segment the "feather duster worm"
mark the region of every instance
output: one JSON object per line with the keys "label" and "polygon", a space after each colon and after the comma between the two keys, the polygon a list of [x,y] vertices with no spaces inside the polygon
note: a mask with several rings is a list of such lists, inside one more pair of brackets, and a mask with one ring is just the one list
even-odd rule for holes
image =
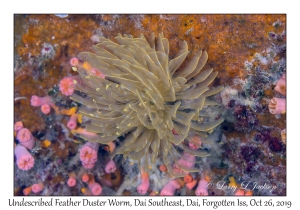
{"label": "feather duster worm", "polygon": [[198,51],[183,68],[179,69],[189,52],[187,43],[184,41],[180,43],[180,49],[175,58],[169,61],[169,43],[162,33],[156,38],[152,33],[148,42],[142,34],[138,38],[134,38],[130,35],[119,35],[115,38],[117,43],[105,38],[100,38],[100,43],[92,47],[95,53],[85,52],[79,54],[79,60],[73,70],[78,71],[81,80],[74,80],[75,89],[87,95],[73,93],[71,99],[82,104],[78,112],[91,120],[84,125],[87,131],[95,133],[96,135],[83,135],[79,136],[87,141],[108,144],[120,136],[126,136],[119,146],[110,154],[111,158],[118,154],[123,154],[124,160],[128,157],[134,160],[142,161],[143,169],[147,171],[149,164],[154,164],[157,158],[161,158],[172,176],[183,177],[187,173],[179,173],[174,171],[172,166],[176,164],[182,170],[188,172],[199,171],[193,167],[187,167],[179,162],[182,151],[198,157],[204,157],[210,154],[201,148],[195,150],[188,148],[188,142],[192,142],[189,136],[197,135],[203,138],[222,122],[223,118],[215,119],[203,111],[204,106],[218,105],[217,103],[207,98],[220,92],[224,86],[212,88],[207,87],[216,77],[217,73],[210,69],[202,70],[208,58],[207,52]]}

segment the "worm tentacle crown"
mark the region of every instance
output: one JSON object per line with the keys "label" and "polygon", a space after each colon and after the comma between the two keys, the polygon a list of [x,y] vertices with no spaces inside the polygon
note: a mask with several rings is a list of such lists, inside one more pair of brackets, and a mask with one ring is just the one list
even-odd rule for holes
{"label": "worm tentacle crown", "polygon": [[180,150],[195,156],[204,157],[210,155],[204,149],[190,149],[187,143],[192,141],[190,137],[195,134],[203,138],[222,122],[223,118],[216,120],[202,112],[204,106],[218,105],[217,103],[207,98],[220,92],[224,86],[212,88],[207,87],[216,77],[217,73],[210,69],[202,70],[208,58],[207,52],[203,51],[197,52],[183,68],[179,68],[189,53],[186,41],[180,43],[180,48],[174,59],[169,60],[169,42],[161,32],[157,38],[153,33],[148,42],[142,33],[138,38],[134,38],[130,35],[119,35],[115,37],[116,43],[108,39],[100,38],[100,43],[92,47],[95,53],[85,52],[80,53],[79,60],[83,63],[76,65],[80,78],[80,82],[75,81],[75,89],[87,95],[87,98],[75,93],[70,98],[82,104],[78,112],[91,120],[85,124],[86,130],[98,135],[81,135],[82,138],[88,141],[107,144],[120,136],[125,135],[124,139],[111,154],[111,158],[118,154],[123,154],[124,158],[128,157],[134,160],[144,159],[144,164],[146,171],[148,164],[154,163],[159,156],[161,158],[172,176],[184,176],[186,173],[176,173],[173,169],[173,163],[184,171],[199,171],[180,163]]}

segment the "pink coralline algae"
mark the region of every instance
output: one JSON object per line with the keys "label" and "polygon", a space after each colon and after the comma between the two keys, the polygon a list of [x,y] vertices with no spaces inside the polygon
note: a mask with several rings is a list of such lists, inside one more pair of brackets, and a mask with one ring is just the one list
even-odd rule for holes
{"label": "pink coralline algae", "polygon": [[278,80],[274,89],[274,90],[283,95],[286,95],[286,74],[283,74],[281,78]]}
{"label": "pink coralline algae", "polygon": [[[285,98],[281,98],[273,97],[270,102],[269,105],[269,110],[271,114],[282,114],[286,113],[286,100]],[[278,80],[274,89],[276,91],[281,94],[285,96],[286,94],[286,74],[283,74],[281,78]]]}
{"label": "pink coralline algae", "polygon": [[67,127],[72,130],[74,130],[77,126],[78,115],[76,114],[72,114],[70,119],[67,124]]}
{"label": "pink coralline algae", "polygon": [[99,147],[99,143],[89,142],[87,142],[80,150],[80,159],[82,162],[83,167],[89,169],[93,168],[96,162],[98,157],[97,156],[98,151]]}
{"label": "pink coralline algae", "polygon": [[69,187],[72,187],[76,185],[76,176],[74,172],[73,172],[69,174],[69,178],[67,182],[67,183]]}
{"label": "pink coralline algae", "polygon": [[41,111],[45,114],[51,113],[50,112],[50,107],[51,107],[55,110],[56,114],[60,114],[59,108],[54,104],[51,97],[50,96],[40,97],[33,95],[31,98],[31,106],[37,107],[41,107]]}
{"label": "pink coralline algae", "polygon": [[37,193],[41,192],[44,188],[44,187],[43,183],[36,183],[38,184],[33,184],[31,187],[31,189],[33,193]]}
{"label": "pink coralline algae", "polygon": [[96,182],[95,181],[93,177],[90,181],[89,179],[88,186],[93,196],[94,195],[100,195],[102,192],[102,188],[100,184]]}
{"label": "pink coralline algae", "polygon": [[269,110],[271,114],[284,114],[286,111],[286,99],[282,98],[279,98],[273,97],[270,102],[269,105]]}
{"label": "pink coralline algae", "polygon": [[17,135],[17,139],[19,140],[20,144],[27,148],[31,150],[35,145],[35,141],[33,136],[31,132],[26,128],[21,128],[23,129],[20,129]]}
{"label": "pink coralline algae", "polygon": [[75,77],[66,77],[61,80],[59,84],[59,89],[62,93],[63,94],[67,96],[69,96],[73,94],[74,93],[75,85],[74,83],[79,82],[79,78],[78,78],[74,76]]}
{"label": "pink coralline algae", "polygon": [[30,169],[34,166],[34,162],[35,162],[33,157],[24,146],[18,144],[15,148],[15,153],[17,160],[16,162],[19,169],[23,170],[27,170],[26,171]]}
{"label": "pink coralline algae", "polygon": [[182,168],[189,170],[194,168],[196,158],[195,156],[188,153],[184,152],[183,156],[175,163],[177,164],[174,164],[173,168],[175,172],[180,173],[188,174],[188,172],[181,169]]}
{"label": "pink coralline algae", "polygon": [[150,185],[149,174],[146,172],[142,171],[141,178],[141,183],[137,188],[137,192],[142,195],[145,195],[146,194],[148,190]]}
{"label": "pink coralline algae", "polygon": [[85,173],[84,173],[81,178],[82,182],[83,182],[87,183],[89,180],[89,175]]}
{"label": "pink coralline algae", "polygon": [[198,186],[195,192],[195,194],[198,196],[202,196],[200,195],[204,196],[208,195],[208,191],[207,189],[208,183],[205,179],[201,179],[198,184]]}
{"label": "pink coralline algae", "polygon": [[174,195],[176,190],[181,188],[180,183],[179,185],[178,181],[174,180],[172,180],[168,182],[162,189],[160,193],[161,196],[172,196]]}
{"label": "pink coralline algae", "polygon": [[73,57],[70,61],[70,65],[72,66],[76,66],[75,67],[79,65],[79,60],[78,59],[74,57],[74,59]]}
{"label": "pink coralline algae", "polygon": [[24,127],[22,122],[20,121],[19,121],[15,123],[14,126],[14,131],[18,132],[20,130]]}
{"label": "pink coralline algae", "polygon": [[[79,107],[73,107],[69,109],[62,109],[61,112],[64,116],[65,115],[71,116],[67,124],[67,127],[72,130],[74,131],[76,129],[78,121],[79,123],[83,122],[80,120],[82,120],[81,115],[76,113],[78,108]],[[79,131],[80,133],[80,130]]]}
{"label": "pink coralline algae", "polygon": [[44,105],[42,104],[47,104],[51,103],[52,100],[51,97],[48,96],[44,97],[39,97],[35,95],[34,94],[31,98],[31,105],[35,107],[38,107]]}
{"label": "pink coralline algae", "polygon": [[47,104],[43,104],[41,107],[41,111],[45,114],[49,114],[51,110],[50,106]]}
{"label": "pink coralline algae", "polygon": [[112,173],[116,171],[116,166],[114,161],[113,160],[109,160],[109,161],[105,166],[105,172],[108,173]]}

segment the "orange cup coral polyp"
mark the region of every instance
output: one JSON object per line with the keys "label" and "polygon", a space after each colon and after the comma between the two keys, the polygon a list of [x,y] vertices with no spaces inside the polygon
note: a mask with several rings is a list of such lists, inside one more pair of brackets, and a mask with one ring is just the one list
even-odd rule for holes
{"label": "orange cup coral polyp", "polygon": [[[124,139],[111,154],[111,158],[118,154],[123,154],[124,158],[129,158],[141,161],[144,170],[148,171],[148,165],[154,163],[157,158],[161,158],[172,176],[183,176],[187,174],[174,172],[172,166],[177,163],[183,171],[193,172],[199,170],[192,167],[185,167],[178,163],[182,150],[192,155],[202,157],[210,155],[201,148],[193,150],[189,148],[187,143],[192,141],[188,135],[197,135],[204,137],[223,121],[223,118],[215,119],[201,112],[204,106],[218,105],[217,103],[207,98],[220,92],[224,86],[212,88],[207,87],[218,74],[211,69],[202,70],[208,58],[207,52],[198,51],[183,68],[179,69],[189,52],[186,41],[181,42],[179,51],[173,60],[169,60],[169,43],[162,33],[157,37],[152,33],[148,42],[142,34],[138,38],[134,38],[130,35],[119,35],[115,38],[117,43],[105,38],[100,38],[100,43],[92,47],[95,53],[85,52],[79,54],[79,62],[74,69],[78,71],[80,78],[80,82],[74,81],[76,90],[85,93],[88,97],[83,97],[75,93],[70,98],[82,104],[78,112],[91,120],[84,124],[86,130],[98,134],[88,136],[81,133],[81,137],[88,141],[106,144],[113,141],[120,136],[125,135]],[[88,65],[105,75],[105,78],[86,67]],[[171,130],[177,131],[175,136]]]}

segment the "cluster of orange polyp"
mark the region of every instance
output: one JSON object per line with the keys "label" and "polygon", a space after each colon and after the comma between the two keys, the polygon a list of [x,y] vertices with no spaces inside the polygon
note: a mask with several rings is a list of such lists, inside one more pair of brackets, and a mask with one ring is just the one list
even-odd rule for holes
{"label": "cluster of orange polyp", "polygon": [[[197,135],[203,138],[222,122],[223,118],[216,120],[207,113],[203,112],[203,107],[218,105],[216,102],[207,98],[220,92],[224,86],[212,88],[207,87],[218,74],[211,69],[202,70],[208,58],[207,52],[198,51],[183,68],[177,71],[189,53],[186,41],[181,42],[179,51],[173,59],[169,61],[169,43],[162,33],[156,38],[153,33],[148,40],[141,34],[139,38],[134,38],[130,35],[119,35],[115,38],[117,43],[105,38],[101,38],[100,42],[93,47],[94,53],[86,52],[80,53],[79,59],[85,63],[77,69],[82,82],[76,82],[76,89],[86,94],[86,98],[75,94],[70,98],[82,104],[78,112],[91,120],[85,124],[86,130],[98,135],[80,135],[84,140],[106,144],[113,141],[120,136],[125,135],[124,139],[111,155],[111,159],[117,154],[123,154],[124,158],[142,161],[143,170],[148,170],[149,164],[154,164],[157,158],[161,158],[167,167],[170,174],[174,176],[184,176],[184,173],[174,173],[172,165],[176,164],[184,171],[192,172],[200,170],[195,168],[188,168],[178,162],[183,151],[199,157],[204,157],[210,154],[200,148],[195,150],[189,148],[186,143],[192,140],[191,136]],[[97,70],[104,74],[105,78],[98,76]],[[88,66],[93,68],[84,68]]]}

